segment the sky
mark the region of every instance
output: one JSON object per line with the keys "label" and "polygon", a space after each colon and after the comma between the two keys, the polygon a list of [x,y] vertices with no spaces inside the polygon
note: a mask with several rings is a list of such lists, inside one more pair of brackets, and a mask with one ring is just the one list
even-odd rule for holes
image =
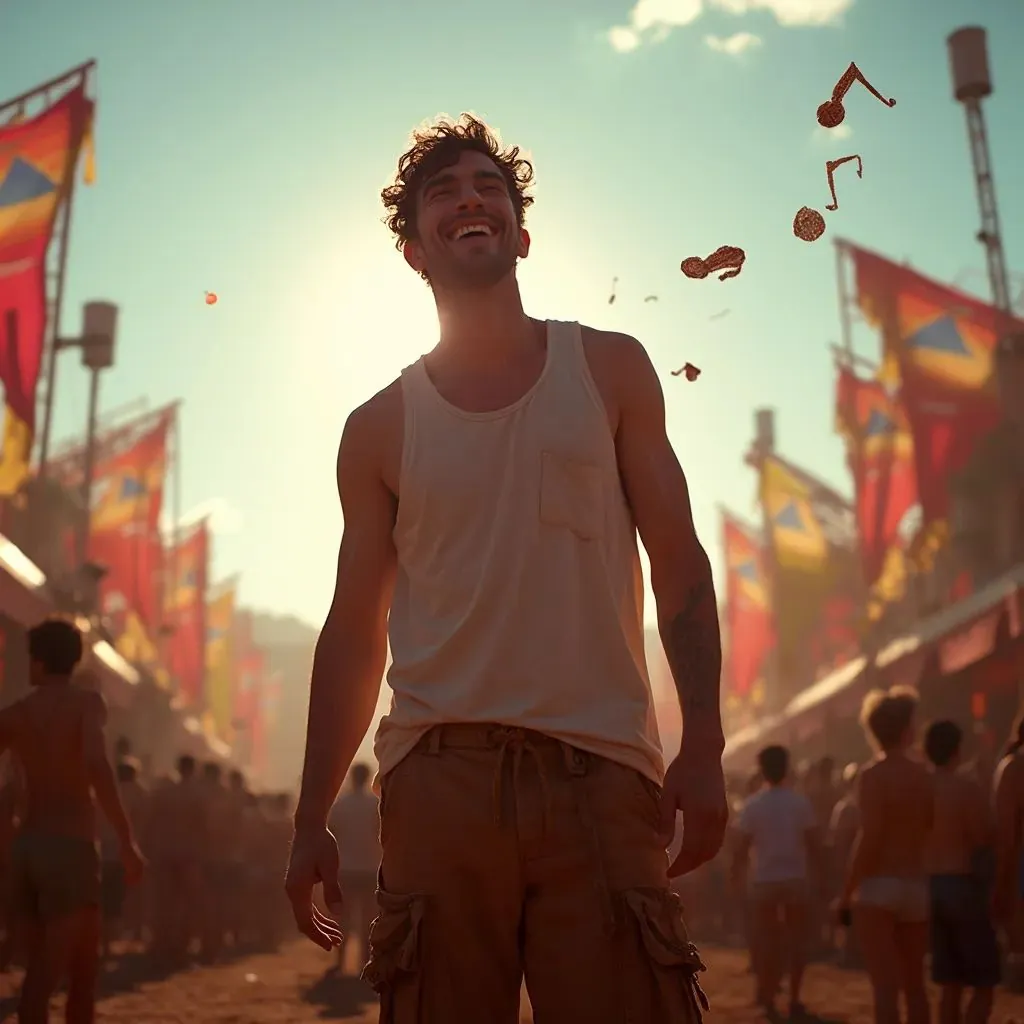
{"label": "sky", "polygon": [[[719,504],[756,519],[754,474],[743,462],[757,407],[775,408],[780,451],[846,493],[851,488],[833,421],[833,345],[840,340],[832,238],[846,238],[987,296],[964,112],[952,98],[945,37],[962,24],[986,27],[996,93],[985,102],[1008,264],[1024,271],[1024,61],[1024,0],[639,0],[548,0],[355,3],[344,0],[92,0],[0,0],[0,97],[12,96],[92,57],[98,61],[97,183],[76,193],[62,332],[75,333],[84,300],[106,298],[121,307],[116,367],[101,382],[103,409],[183,399],[179,513],[213,512],[215,575],[241,574],[242,603],[319,623],[329,604],[342,522],[333,479],[337,444],[347,414],[435,344],[437,327],[429,291],[394,250],[378,199],[414,126],[441,113],[476,112],[535,160],[537,200],[527,219],[534,245],[519,274],[528,312],[631,333],[644,343],[664,380],[670,435],[689,479],[696,523],[722,581]],[[854,153],[863,157],[862,181],[846,166],[835,175],[840,204],[820,241],[807,245],[790,232],[796,209],[828,203],[824,161]],[[59,362],[55,437],[84,431],[88,379],[72,354]],[[843,129],[826,134],[814,114],[852,59],[895,107],[888,109],[858,87],[849,94]],[[747,250],[743,274],[727,282],[685,279],[679,261],[729,244]],[[877,340],[862,326],[854,336],[861,355],[876,355]],[[704,370],[695,383],[669,375],[687,360]]]}

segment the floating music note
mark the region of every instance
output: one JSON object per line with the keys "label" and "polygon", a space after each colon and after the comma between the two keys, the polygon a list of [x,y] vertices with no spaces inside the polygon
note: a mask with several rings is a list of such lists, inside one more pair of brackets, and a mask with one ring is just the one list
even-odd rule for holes
{"label": "floating music note", "polygon": [[677,377],[681,375],[685,375],[686,379],[691,382],[695,381],[701,374],[701,370],[688,361],[679,369],[671,372],[672,377]]}
{"label": "floating music note", "polygon": [[820,125],[828,129],[838,127],[845,119],[845,109],[843,100],[852,86],[858,82],[881,102],[891,108],[897,103],[894,98],[886,99],[870,84],[860,71],[856,64],[851,62],[834,87],[831,99],[824,102],[817,109],[817,120]]}
{"label": "floating music note", "polygon": [[217,294],[213,292],[208,291],[204,293],[205,295],[205,301],[207,305],[213,305],[218,302],[218,298]]}
{"label": "floating music note", "polygon": [[720,281],[735,277],[741,273],[746,257],[746,253],[742,248],[731,246],[722,246],[704,260],[699,257],[689,257],[683,260],[679,267],[686,277],[693,279],[703,279],[719,271],[726,271],[719,276]]}
{"label": "floating music note", "polygon": [[616,276],[613,280],[610,295],[608,299],[608,304],[613,305],[616,300],[616,291],[618,282],[618,278]]}
{"label": "floating music note", "polygon": [[644,297],[644,303],[654,302],[658,301],[658,296],[653,294]]}
{"label": "floating music note", "polygon": [[[825,232],[826,224],[823,215],[817,210],[807,207],[803,207],[796,213],[793,224],[793,232],[796,237],[807,242],[817,241]],[[826,169],[828,184],[833,202],[824,208],[829,211],[836,211],[839,207],[834,180],[835,171],[844,164],[851,161],[857,161],[857,176],[863,178],[863,162],[859,155],[854,154],[833,160],[826,161]]]}

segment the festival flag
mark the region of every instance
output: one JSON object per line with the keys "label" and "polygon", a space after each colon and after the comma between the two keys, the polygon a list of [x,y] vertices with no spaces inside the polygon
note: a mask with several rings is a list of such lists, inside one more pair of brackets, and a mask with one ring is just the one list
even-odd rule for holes
{"label": "festival flag", "polygon": [[158,533],[166,476],[169,434],[174,421],[176,406],[144,418],[146,426],[130,444],[113,452],[97,464],[92,486],[90,528],[93,533],[141,527],[148,536]]}
{"label": "festival flag", "polygon": [[863,587],[856,549],[855,519],[849,503],[819,481],[776,456],[768,456],[761,465],[759,495],[766,522],[772,579],[772,599],[776,637],[776,675],[780,693],[796,693],[821,672],[841,664],[856,651],[859,641],[858,610]]}
{"label": "festival flag", "polygon": [[854,480],[857,529],[865,583],[870,587],[880,577],[891,547],[900,543],[899,530],[905,515],[918,501],[912,434],[902,403],[878,379],[860,379],[849,366],[839,366],[837,377],[836,402],[836,428],[846,443],[848,463]]}
{"label": "festival flag", "polygon": [[160,635],[164,623],[163,606],[164,549],[159,527],[163,501],[168,439],[174,415],[173,409],[145,418],[137,427],[136,436],[122,448],[110,450],[98,463],[92,493],[89,542],[89,559],[106,567],[107,572],[100,585],[101,606],[117,637],[116,648],[129,660],[151,671],[162,686],[170,684],[170,677],[160,658]]}
{"label": "festival flag", "polygon": [[977,299],[857,247],[842,242],[854,263],[858,302],[867,320],[881,329],[883,340],[883,381],[888,385],[897,385],[913,438],[916,477],[925,531],[948,519],[950,478],[965,467],[980,440],[994,430],[1001,418],[994,363],[997,344],[1003,334],[1024,330],[1024,323]]}
{"label": "festival flag", "polygon": [[58,210],[71,189],[81,148],[93,117],[93,105],[86,95],[83,82],[37,116],[0,127],[0,377],[5,389],[4,453],[0,469],[0,497],[14,494],[27,477],[35,417],[36,391],[42,360],[48,314],[47,299],[46,256]]}
{"label": "festival flag", "polygon": [[233,739],[235,665],[236,645],[234,635],[234,624],[237,586],[235,580],[219,585],[213,597],[208,597],[206,609],[206,703],[218,737],[229,745]]}
{"label": "festival flag", "polygon": [[171,671],[177,682],[179,693],[191,707],[198,707],[205,699],[206,657],[206,608],[209,544],[209,536],[206,522],[202,521],[184,538],[167,558],[167,564],[173,574],[167,589],[166,610],[172,630],[168,660]]}
{"label": "festival flag", "polygon": [[728,671],[729,693],[742,700],[749,699],[759,681],[763,681],[769,653],[774,643],[774,628],[765,548],[763,541],[731,514],[722,511],[723,544],[726,560],[726,599],[725,622],[728,639]]}

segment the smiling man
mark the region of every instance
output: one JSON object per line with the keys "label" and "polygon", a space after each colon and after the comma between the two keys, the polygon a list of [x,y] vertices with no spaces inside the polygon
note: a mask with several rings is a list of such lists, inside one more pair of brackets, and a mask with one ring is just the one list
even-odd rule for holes
{"label": "smiling man", "polygon": [[[321,882],[333,917],[339,914],[338,855],[326,817],[374,713],[389,638],[393,702],[378,731],[382,856],[367,978],[381,995],[383,1019],[395,1024],[433,1021],[517,1022],[523,977],[538,1020],[691,1024],[701,1018],[700,963],[669,885],[666,845],[681,810],[686,833],[671,873],[690,871],[718,853],[727,821],[719,705],[720,635],[709,561],[695,534],[685,478],[666,436],[663,391],[645,351],[633,337],[529,317],[523,310],[515,269],[531,248],[524,221],[534,171],[516,148],[503,149],[485,125],[467,115],[416,134],[383,198],[400,251],[433,290],[440,327],[439,344],[348,418],[336,470],[344,523],[334,599],[317,646],[312,676],[306,759],[287,884],[300,930],[327,949],[339,940],[337,926],[312,905],[312,889]],[[686,723],[681,749],[665,772],[643,646],[643,591],[636,532],[649,553],[662,636]]]}

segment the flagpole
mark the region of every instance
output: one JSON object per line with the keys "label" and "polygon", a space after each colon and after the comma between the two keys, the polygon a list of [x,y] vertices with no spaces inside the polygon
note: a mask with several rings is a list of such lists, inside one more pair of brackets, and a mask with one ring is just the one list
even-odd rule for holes
{"label": "flagpole", "polygon": [[[57,361],[59,350],[57,340],[60,336],[68,252],[68,244],[78,170],[77,158],[70,170],[60,232],[59,252],[56,285],[51,314],[47,319],[48,344],[46,348],[45,391],[43,418],[38,459],[38,475],[41,480],[45,478],[49,451],[55,396]],[[88,88],[90,72],[95,69],[95,61],[90,61],[75,70],[25,94],[18,100],[23,100],[41,92],[47,95],[51,88],[77,78],[83,88]]]}

